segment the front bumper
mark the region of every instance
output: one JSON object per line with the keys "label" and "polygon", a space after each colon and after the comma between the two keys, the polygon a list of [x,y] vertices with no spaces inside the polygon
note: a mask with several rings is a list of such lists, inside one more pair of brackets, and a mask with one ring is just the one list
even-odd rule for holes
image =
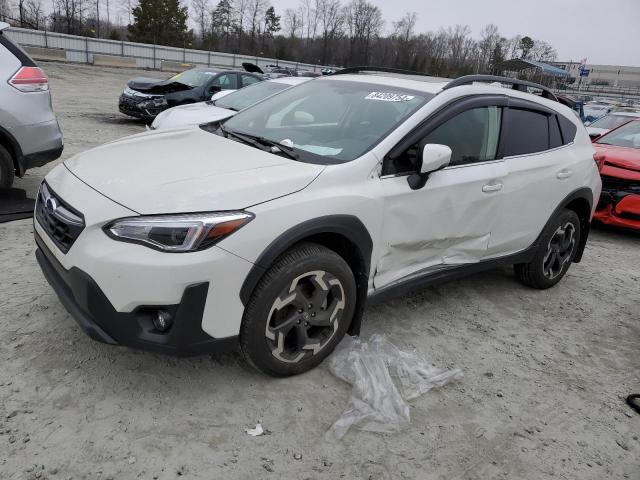
{"label": "front bumper", "polygon": [[23,176],[26,170],[33,168],[40,167],[60,157],[63,150],[63,136],[56,119],[32,125],[25,125],[13,129],[12,133],[17,142],[20,146],[22,151],[22,157],[18,159],[18,175]]}
{"label": "front bumper", "polygon": [[199,283],[186,287],[179,304],[162,306],[162,308],[174,312],[174,324],[167,333],[161,333],[154,328],[150,315],[159,306],[139,307],[130,313],[117,312],[94,280],[85,272],[75,267],[66,271],[36,232],[35,237],[37,245],[36,258],[47,280],[68,312],[77,322],[88,336],[95,340],[112,345],[122,345],[139,349],[180,356],[187,356],[211,353],[221,353],[237,348],[237,336],[216,339],[205,333],[201,327],[209,286],[208,282]]}
{"label": "front bumper", "polygon": [[604,224],[619,227],[640,230],[640,181],[614,177],[603,175],[603,188],[597,208],[594,214],[594,220]]}
{"label": "front bumper", "polygon": [[633,194],[624,196],[619,202],[615,203],[601,204],[602,208],[600,208],[595,212],[594,219],[604,224],[625,228],[640,230],[640,195]]}
{"label": "front bumper", "polygon": [[140,105],[150,99],[146,98],[135,97],[122,93],[119,98],[119,110],[120,112],[133,117],[150,121],[154,119],[157,115],[168,108],[168,106],[162,106],[150,108],[144,108]]}

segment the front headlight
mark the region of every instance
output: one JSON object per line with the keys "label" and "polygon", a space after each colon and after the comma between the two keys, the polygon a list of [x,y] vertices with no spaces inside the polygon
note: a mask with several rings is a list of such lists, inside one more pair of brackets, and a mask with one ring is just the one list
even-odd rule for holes
{"label": "front headlight", "polygon": [[222,212],[191,214],[143,216],[119,219],[107,224],[103,229],[107,235],[115,240],[139,244],[165,252],[172,252],[177,253],[199,251],[210,247],[233,233],[252,220],[255,216],[249,212],[236,211],[234,212]]}

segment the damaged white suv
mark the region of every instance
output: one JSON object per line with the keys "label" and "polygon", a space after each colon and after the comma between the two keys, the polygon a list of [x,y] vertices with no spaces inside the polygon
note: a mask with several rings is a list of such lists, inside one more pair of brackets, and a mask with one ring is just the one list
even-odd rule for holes
{"label": "damaged white suv", "polygon": [[[535,288],[550,288],[562,278],[572,262],[580,261],[601,186],[589,137],[575,115],[542,86],[500,77],[470,76],[442,84],[421,76],[361,68],[306,82],[240,112],[223,124],[146,133],[110,143],[69,159],[48,174],[40,189],[35,215],[36,255],[46,277],[72,316],[91,337],[102,342],[183,355],[221,351],[239,344],[249,363],[272,375],[294,375],[320,364],[347,332],[357,335],[366,299],[381,299],[470,272],[513,264],[517,278]],[[527,92],[538,88],[541,96]]]}

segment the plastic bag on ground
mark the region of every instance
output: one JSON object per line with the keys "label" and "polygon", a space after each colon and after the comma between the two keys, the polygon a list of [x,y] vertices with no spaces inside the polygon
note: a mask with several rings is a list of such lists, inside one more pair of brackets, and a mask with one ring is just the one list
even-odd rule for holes
{"label": "plastic bag on ground", "polygon": [[330,358],[329,366],[332,373],[353,386],[352,396],[343,414],[332,426],[325,436],[330,440],[342,438],[353,425],[367,431],[378,432],[394,432],[400,430],[410,422],[409,406],[405,401],[414,399],[425,393],[434,387],[442,386],[451,381],[462,378],[462,373],[459,369],[447,371],[432,367],[416,350],[401,350],[392,344],[384,335],[374,334],[369,341],[364,341],[359,338],[347,337],[340,343]]}

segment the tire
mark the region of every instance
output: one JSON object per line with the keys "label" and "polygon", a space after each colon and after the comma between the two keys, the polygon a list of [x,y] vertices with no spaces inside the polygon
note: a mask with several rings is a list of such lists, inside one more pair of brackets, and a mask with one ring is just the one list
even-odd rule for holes
{"label": "tire", "polygon": [[0,189],[8,189],[12,186],[14,179],[15,173],[15,169],[12,158],[8,151],[0,144]]}
{"label": "tire", "polygon": [[514,265],[515,274],[520,281],[526,285],[539,289],[547,289],[557,284],[567,272],[575,256],[581,237],[581,226],[579,218],[575,212],[564,208],[548,222],[540,237],[540,242],[533,259],[530,263]]}
{"label": "tire", "polygon": [[263,373],[280,377],[300,374],[317,366],[329,355],[344,336],[354,315],[357,295],[356,285],[353,273],[345,260],[332,250],[314,243],[301,243],[284,253],[268,270],[258,284],[245,309],[240,332],[240,347],[247,362]]}

